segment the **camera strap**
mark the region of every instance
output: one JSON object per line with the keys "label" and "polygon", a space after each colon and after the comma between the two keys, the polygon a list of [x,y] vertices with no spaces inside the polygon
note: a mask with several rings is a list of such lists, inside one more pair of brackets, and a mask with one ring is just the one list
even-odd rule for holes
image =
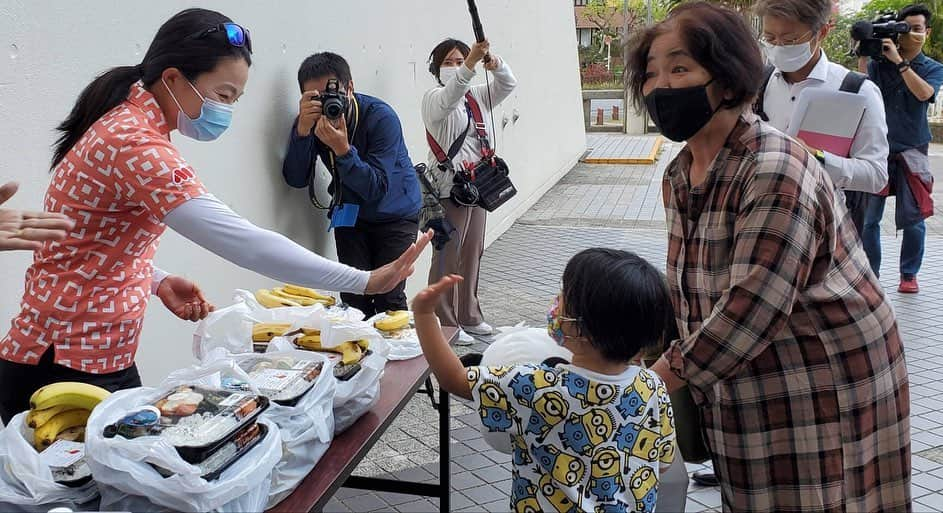
{"label": "camera strap", "polygon": [[452,144],[449,149],[448,153],[444,152],[442,148],[428,130],[426,132],[427,141],[434,155],[439,163],[443,165],[451,166],[451,162],[460,150],[468,133],[470,126],[474,124],[476,136],[480,142],[481,148],[481,155],[483,159],[489,158],[494,155],[483,118],[482,112],[478,103],[469,91],[465,96],[465,105],[468,116],[468,123],[462,133]]}
{"label": "camera strap", "polygon": [[[328,158],[324,163],[331,176],[331,192],[332,198],[329,205],[325,206],[317,199],[314,184],[316,175],[317,153],[317,146],[315,143],[312,147],[311,165],[309,173],[308,186],[309,199],[314,207],[321,210],[331,210],[335,207],[341,204],[342,195],[342,180],[336,168],[336,156],[332,150],[328,149]],[[353,101],[353,107],[354,113],[353,117],[348,123],[348,140],[349,144],[353,145],[353,140],[359,125],[359,113],[360,115],[359,103],[354,96]]]}

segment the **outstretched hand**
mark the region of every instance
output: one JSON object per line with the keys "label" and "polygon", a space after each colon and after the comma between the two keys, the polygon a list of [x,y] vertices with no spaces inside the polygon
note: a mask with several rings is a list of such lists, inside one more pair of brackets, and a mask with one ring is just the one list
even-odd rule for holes
{"label": "outstretched hand", "polygon": [[377,269],[372,271],[364,293],[368,295],[382,294],[392,290],[414,272],[414,264],[434,235],[432,229],[420,235],[416,241],[398,258],[394,261]]}
{"label": "outstretched hand", "polygon": [[[46,212],[34,212],[12,209],[0,208],[0,251],[7,250],[30,250],[34,251],[40,249],[43,241],[54,241],[66,239],[67,231],[74,227],[74,222],[63,214]],[[14,195],[18,189],[18,183],[10,182],[0,186],[0,204],[4,203]]]}
{"label": "outstretched hand", "polygon": [[464,280],[461,276],[452,274],[444,277],[434,284],[429,286],[417,294],[413,301],[412,310],[414,314],[429,314],[434,313],[442,295],[456,284]]}
{"label": "outstretched hand", "polygon": [[206,300],[202,292],[195,283],[180,276],[168,276],[163,279],[158,287],[157,294],[165,306],[179,318],[195,322],[205,318],[211,312],[216,308]]}

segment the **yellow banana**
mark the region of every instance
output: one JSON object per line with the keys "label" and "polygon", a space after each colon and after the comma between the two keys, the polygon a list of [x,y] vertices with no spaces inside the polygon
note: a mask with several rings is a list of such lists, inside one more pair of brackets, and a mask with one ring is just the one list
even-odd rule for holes
{"label": "yellow banana", "polygon": [[275,337],[284,335],[291,327],[291,323],[257,323],[253,325],[252,332],[252,338],[253,342],[270,342]]}
{"label": "yellow banana", "polygon": [[326,348],[321,345],[320,334],[317,335],[306,335],[298,338],[294,341],[300,347],[314,351],[323,351],[336,353],[342,355],[342,363],[346,364],[350,364],[358,362],[362,359],[364,350],[359,343],[367,341],[352,341],[344,342],[338,346],[330,348]]}
{"label": "yellow banana", "polygon": [[30,399],[30,409],[35,410],[42,410],[61,405],[69,405],[77,409],[92,410],[100,402],[111,394],[107,390],[90,384],[75,382],[59,382],[42,387],[33,394]]}
{"label": "yellow banana", "polygon": [[270,290],[266,289],[259,289],[255,294],[256,300],[263,306],[267,308],[292,307],[303,306],[299,303],[289,299],[277,296]]}
{"label": "yellow banana", "polygon": [[363,339],[362,339],[355,342],[361,349],[364,352],[369,349],[369,340]]}
{"label": "yellow banana", "polygon": [[386,316],[374,322],[375,328],[382,331],[394,331],[409,327],[409,311],[387,311]]}
{"label": "yellow banana", "polygon": [[61,405],[41,410],[30,410],[26,419],[28,427],[35,429],[49,421],[54,416],[70,409],[74,409],[74,407],[70,405]]}
{"label": "yellow banana", "polygon": [[296,296],[301,296],[313,299],[326,305],[327,306],[331,306],[335,304],[336,300],[334,297],[322,294],[311,288],[290,284],[286,284],[281,288],[285,293]]}
{"label": "yellow banana", "polygon": [[47,422],[34,431],[34,444],[38,451],[50,445],[55,441],[57,435],[61,432],[74,427],[85,425],[90,414],[90,411],[86,409],[73,409],[61,413],[53,417]]}
{"label": "yellow banana", "polygon": [[278,297],[290,300],[298,303],[302,306],[311,306],[315,304],[319,303],[319,301],[309,297],[301,296],[294,295],[286,293],[282,288],[275,288],[271,290],[272,294]]}

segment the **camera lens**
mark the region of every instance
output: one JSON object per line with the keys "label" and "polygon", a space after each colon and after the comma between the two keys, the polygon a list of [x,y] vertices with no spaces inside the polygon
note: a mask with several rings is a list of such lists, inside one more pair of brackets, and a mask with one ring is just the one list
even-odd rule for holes
{"label": "camera lens", "polygon": [[342,116],[343,111],[343,107],[341,101],[335,98],[332,98],[325,101],[323,105],[323,111],[324,115],[331,119],[336,119]]}

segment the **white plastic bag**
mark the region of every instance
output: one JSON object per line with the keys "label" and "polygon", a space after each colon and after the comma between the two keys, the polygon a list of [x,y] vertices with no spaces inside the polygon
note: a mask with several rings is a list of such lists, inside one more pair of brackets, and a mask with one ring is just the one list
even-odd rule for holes
{"label": "white plastic bag", "polygon": [[[405,336],[391,337],[387,337],[380,333],[386,341],[390,348],[388,360],[393,361],[411,359],[422,355],[422,350],[415,329],[411,329]],[[372,327],[377,320],[382,319],[387,316],[385,312],[381,312],[366,320]],[[413,319],[413,313],[409,312],[411,322]]]}
{"label": "white plastic bag", "polygon": [[[311,389],[306,392],[294,406],[284,406],[272,402],[262,416],[273,421],[281,431],[283,455],[273,471],[272,482],[267,508],[271,508],[290,494],[299,483],[307,476],[330,446],[333,436],[334,420],[332,407],[336,389],[336,381],[333,377],[333,363],[322,354],[308,351],[292,350],[266,353],[266,357],[286,356],[298,360],[322,362],[322,370]],[[259,358],[259,354],[243,354],[231,355],[214,349],[204,362],[232,359],[237,365],[246,359]],[[237,373],[236,378],[245,381],[249,378]]]}
{"label": "white plastic bag", "polygon": [[[539,364],[551,357],[559,357],[571,361],[572,353],[558,344],[550,337],[545,328],[528,328],[521,323],[514,327],[499,328],[500,333],[485,350],[482,356],[481,366],[506,366],[531,363]],[[481,424],[479,428],[485,441],[494,449],[507,454],[513,453],[509,435],[502,432],[491,432]]]}
{"label": "white plastic bag", "polygon": [[[389,346],[383,338],[376,335],[370,339],[370,354],[366,356],[359,362],[361,367],[360,371],[346,381],[338,380],[333,404],[334,424],[334,433],[339,434],[345,430],[375,405],[379,397],[379,382],[386,364],[389,351]],[[283,337],[277,337],[269,343],[268,352],[291,350],[294,346],[290,339]]]}
{"label": "white plastic bag", "polygon": [[40,456],[31,443],[34,431],[26,425],[27,411],[13,417],[5,429],[0,432],[0,511],[44,512],[57,507],[64,507],[74,510],[93,508],[97,506],[94,502],[100,493],[94,480],[82,486],[73,488],[55,482],[51,470],[40,461]]}
{"label": "white plastic bag", "polygon": [[[155,402],[179,385],[196,384],[211,386],[218,381],[221,372],[242,372],[230,359],[196,369],[186,369],[173,373],[156,388],[134,388],[114,393],[96,407],[89,419],[86,436],[87,460],[102,493],[101,508],[105,510],[146,511],[164,510],[201,512],[206,511],[229,512],[262,511],[267,505],[273,470],[282,455],[282,442],[279,428],[270,420],[261,416],[258,422],[269,428],[266,437],[223,472],[216,480],[208,481],[200,477],[201,470],[182,459],[173,446],[158,436],[146,436],[128,440],[121,436],[104,438],[104,428],[143,406]],[[175,474],[165,478],[152,467],[152,463]]]}

